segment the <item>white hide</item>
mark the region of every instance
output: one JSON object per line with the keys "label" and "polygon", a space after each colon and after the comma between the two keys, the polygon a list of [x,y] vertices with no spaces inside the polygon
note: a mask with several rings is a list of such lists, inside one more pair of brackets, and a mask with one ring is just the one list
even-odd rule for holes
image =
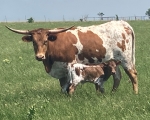
{"label": "white hide", "polygon": [[[100,77],[100,76],[95,77],[97,78],[91,79],[86,79],[84,78],[88,75],[83,76],[82,73],[83,71],[84,73],[84,69],[88,67],[101,67],[97,65],[95,65],[91,66],[78,63],[74,64],[73,63],[71,70],[70,69],[71,75],[71,79],[70,83],[75,85],[75,86],[82,82],[84,83],[85,82],[89,82],[98,83],[100,86],[102,81],[103,83],[103,79],[101,78]],[[75,69],[78,68],[79,68],[80,72],[80,75],[77,75]]]}

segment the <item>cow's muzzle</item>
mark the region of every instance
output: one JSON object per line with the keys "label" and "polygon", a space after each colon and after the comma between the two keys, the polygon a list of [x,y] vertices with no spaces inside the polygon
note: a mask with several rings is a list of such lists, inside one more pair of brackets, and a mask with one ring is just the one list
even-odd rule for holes
{"label": "cow's muzzle", "polygon": [[45,60],[45,55],[36,55],[36,60],[41,61]]}

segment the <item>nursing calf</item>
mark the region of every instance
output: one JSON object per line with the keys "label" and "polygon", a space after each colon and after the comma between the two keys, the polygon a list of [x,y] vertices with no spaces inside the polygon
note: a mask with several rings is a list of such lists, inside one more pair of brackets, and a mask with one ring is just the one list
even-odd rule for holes
{"label": "nursing calf", "polygon": [[[60,84],[60,85],[62,92],[69,92],[69,85],[75,86],[79,83],[90,82],[94,83],[96,88],[96,91],[99,91],[103,93],[104,91],[103,83],[112,75],[113,77],[114,82],[113,86],[112,91],[114,91],[118,88],[121,78],[121,73],[118,64],[121,62],[109,61],[108,63],[104,63],[97,65],[92,65],[74,64],[72,65],[71,70],[68,70],[67,65],[67,63],[61,62],[53,62],[50,73],[49,74],[53,77],[59,80]],[[76,76],[77,76],[77,78],[80,73],[82,76],[79,81],[76,80]],[[69,75],[70,72],[71,78]],[[96,80],[93,80],[94,79]]]}
{"label": "nursing calf", "polygon": [[102,93],[104,92],[104,88],[103,85],[106,80],[112,75],[114,78],[114,84],[112,90],[113,91],[114,91],[118,88],[121,78],[121,74],[118,64],[121,62],[112,61],[110,61],[106,63],[102,63],[98,65],[87,65],[76,63],[78,64],[73,64],[71,68],[71,78],[70,85],[68,91],[69,94],[72,94],[76,88],[76,86],[80,83],[90,82],[95,84],[96,91],[100,91]]}

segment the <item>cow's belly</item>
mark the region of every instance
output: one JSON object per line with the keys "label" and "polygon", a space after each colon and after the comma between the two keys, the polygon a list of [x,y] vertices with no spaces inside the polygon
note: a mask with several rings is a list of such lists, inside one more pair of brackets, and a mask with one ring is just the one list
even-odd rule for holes
{"label": "cow's belly", "polygon": [[59,79],[67,76],[68,74],[67,66],[66,63],[60,62],[54,62],[54,64],[53,64],[50,72],[49,73],[51,76],[57,79]]}
{"label": "cow's belly", "polygon": [[78,63],[85,64],[99,64],[105,62],[107,62],[111,60],[120,61],[122,66],[125,68],[127,68],[131,69],[132,65],[132,60],[131,62],[132,58],[131,51],[132,51],[130,46],[125,48],[128,49],[124,51],[124,52],[120,49],[117,47],[113,47],[111,48],[110,46],[110,49],[107,45],[106,47],[108,47],[106,50],[106,53],[104,58],[101,58],[101,61],[95,57],[91,57],[91,58],[93,61],[94,62],[90,63],[90,61],[84,57],[85,58],[81,60],[77,57],[79,56],[76,56],[76,62]]}

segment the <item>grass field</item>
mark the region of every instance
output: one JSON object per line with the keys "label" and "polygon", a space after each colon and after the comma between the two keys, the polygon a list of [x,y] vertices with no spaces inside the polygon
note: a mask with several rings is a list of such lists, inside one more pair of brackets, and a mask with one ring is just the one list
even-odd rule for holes
{"label": "grass field", "polygon": [[150,21],[128,21],[135,31],[136,39],[136,68],[138,72],[139,88],[139,94],[137,95],[133,94],[132,85],[128,82],[128,78],[126,74],[122,71],[123,78],[122,79],[119,87],[116,93],[110,94],[112,86],[112,77],[105,83],[105,94],[96,94],[95,90],[94,85],[88,83],[78,87],[73,96],[69,97],[66,95],[61,93],[59,84],[58,80],[51,77],[45,72],[44,67],[42,63],[35,60],[33,48],[31,43],[25,43],[21,41],[22,35],[16,34],[9,31],[3,25],[7,25],[13,28],[20,29],[29,29],[29,30],[42,27],[47,28],[64,27],[68,27],[73,25],[78,26],[86,26],[96,24],[100,24],[103,22],[63,22],[31,23],[0,23],[0,120],[149,120],[150,118],[150,71],[149,73],[150,67]]}

